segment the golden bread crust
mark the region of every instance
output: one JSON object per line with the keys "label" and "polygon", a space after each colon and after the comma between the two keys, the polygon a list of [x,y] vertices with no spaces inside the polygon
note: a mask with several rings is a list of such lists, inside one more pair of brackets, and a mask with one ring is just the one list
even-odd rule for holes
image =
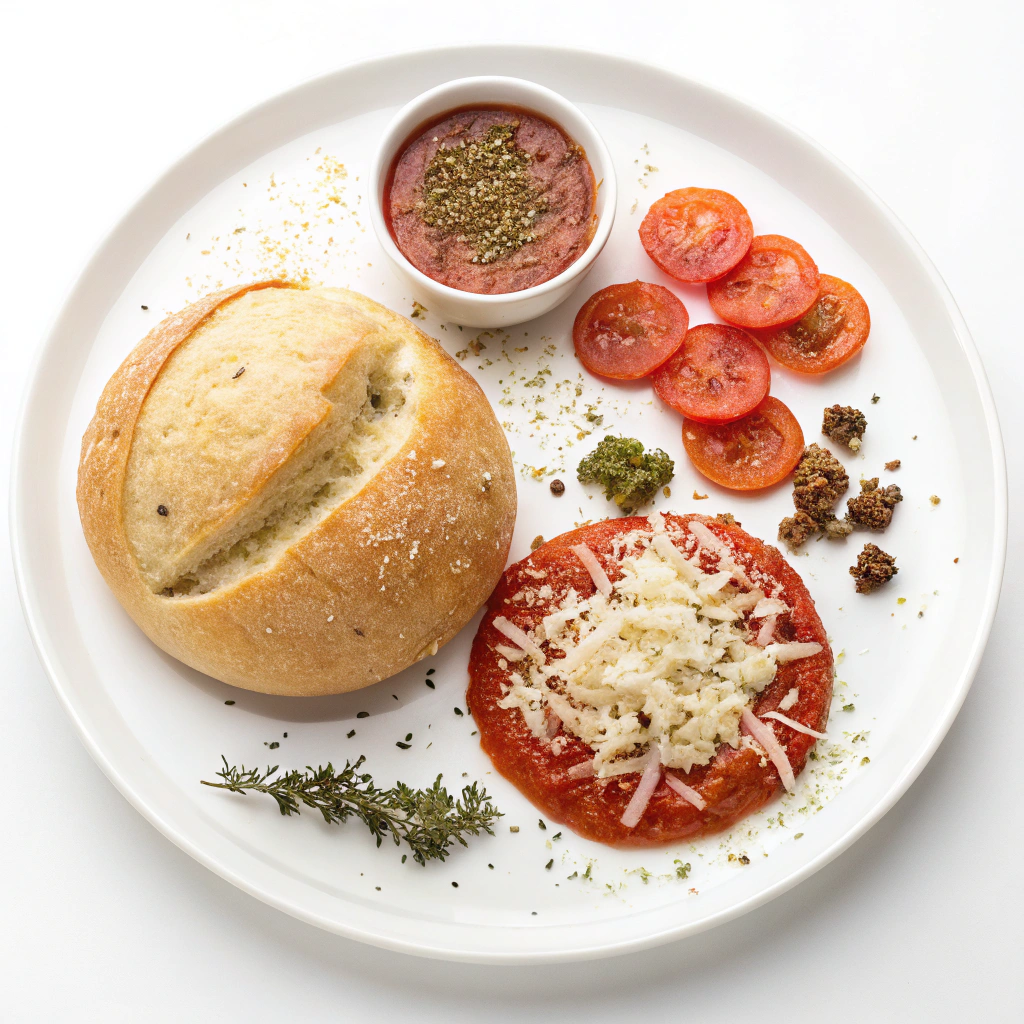
{"label": "golden bread crust", "polygon": [[[190,553],[231,534],[228,529],[279,482],[293,456],[314,443],[322,417],[301,412],[266,441],[266,452],[246,450],[253,478],[231,491],[239,465],[229,460],[205,469],[213,498],[203,507],[201,489],[188,497],[189,524],[167,545],[157,530],[171,527],[173,493],[166,501],[171,514],[159,517],[148,505],[160,478],[181,478],[182,445],[163,455],[153,447],[156,420],[145,413],[147,400],[166,401],[166,376],[158,393],[158,381],[177,351],[214,319],[232,316],[229,304],[259,289],[293,287],[274,280],[212,294],[152,330],[109,380],[83,439],[77,497],[84,531],[98,568],[128,613],[158,646],[190,666],[234,685],[266,693],[313,696],[354,690],[392,675],[450,640],[484,603],[504,569],[517,510],[514,473],[507,442],[479,386],[438,344],[405,319],[361,295],[339,289],[303,290],[320,323],[333,323],[332,303],[338,304],[337,359],[310,372],[316,401],[329,385],[344,391],[346,370],[379,353],[397,350],[411,382],[401,434],[393,433],[395,447],[359,487],[275,549],[269,561],[190,591],[195,573]],[[251,330],[273,301],[238,305],[238,337]],[[135,443],[152,460],[167,458],[167,471],[148,476],[131,454]],[[125,494],[145,496],[128,508]]]}

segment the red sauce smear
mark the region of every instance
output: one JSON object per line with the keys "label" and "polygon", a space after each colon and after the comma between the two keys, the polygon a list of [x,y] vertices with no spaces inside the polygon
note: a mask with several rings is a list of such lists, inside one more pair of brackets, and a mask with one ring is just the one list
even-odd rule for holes
{"label": "red sauce smear", "polygon": [[[595,205],[596,185],[592,169],[581,149],[554,123],[533,112],[511,107],[495,108],[480,106],[450,112],[418,130],[400,149],[385,182],[384,214],[388,229],[400,251],[416,268],[437,282],[464,291],[479,293],[507,293],[533,287],[559,275],[580,257],[586,249],[596,229]],[[490,263],[472,262],[477,250],[452,232],[428,225],[420,215],[425,173],[439,148],[482,140],[491,126],[515,124],[514,144],[533,158],[528,173],[548,205],[530,227],[536,239]]]}
{"label": "red sauce smear", "polygon": [[[570,779],[567,769],[594,757],[589,745],[562,730],[562,753],[554,754],[551,743],[533,736],[519,710],[497,707],[510,670],[501,670],[495,644],[511,644],[492,624],[499,614],[526,631],[536,626],[571,586],[584,598],[596,591],[591,577],[570,547],[585,542],[595,553],[613,582],[620,576],[611,547],[614,539],[633,530],[651,530],[646,517],[626,517],[592,524],[559,536],[507,570],[492,596],[472,648],[467,701],[479,729],[481,745],[498,771],[550,818],[585,838],[616,846],[651,846],[720,832],[768,804],[783,787],[775,766],[752,750],[722,745],[709,765],[695,767],[689,772],[665,769],[702,795],[707,807],[698,811],[661,780],[639,824],[631,830],[619,821],[640,779],[639,772],[607,778]],[[736,560],[755,581],[764,576],[782,586],[780,597],[793,610],[779,619],[773,642],[819,642],[820,654],[779,665],[775,679],[754,699],[751,709],[756,716],[775,709],[793,686],[799,688],[799,700],[783,714],[819,732],[828,719],[833,683],[833,660],[826,633],[803,581],[778,551],[734,525],[699,515],[665,515],[669,531],[682,529],[689,520],[703,523],[731,548]],[[815,740],[775,720],[766,719],[799,775]],[[555,599],[528,607],[511,599],[523,588],[535,590],[546,583],[552,587]],[[700,564],[708,572],[716,571],[717,556],[702,551]],[[525,570],[548,573],[540,581]],[[681,548],[683,538],[669,537]]]}

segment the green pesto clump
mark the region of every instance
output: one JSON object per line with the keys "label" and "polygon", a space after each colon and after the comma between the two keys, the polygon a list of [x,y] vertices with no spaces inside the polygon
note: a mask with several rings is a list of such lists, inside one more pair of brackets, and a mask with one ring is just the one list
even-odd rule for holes
{"label": "green pesto clump", "polygon": [[651,500],[659,488],[668,484],[674,475],[674,461],[659,448],[645,453],[643,444],[637,439],[608,436],[602,440],[594,451],[580,462],[577,471],[578,480],[582,483],[596,483],[602,486],[606,497],[616,503],[623,514],[631,514]]}

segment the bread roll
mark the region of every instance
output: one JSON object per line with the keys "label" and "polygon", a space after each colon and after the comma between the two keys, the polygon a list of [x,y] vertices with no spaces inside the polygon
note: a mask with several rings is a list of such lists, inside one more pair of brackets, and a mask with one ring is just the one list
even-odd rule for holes
{"label": "bread roll", "polygon": [[134,621],[162,649],[194,668],[235,686],[278,695],[319,695],[354,690],[384,679],[436,650],[457,633],[485,601],[504,570],[517,510],[514,473],[507,442],[479,386],[438,344],[403,318],[356,292],[265,282],[216,292],[165,320],[142,341],[110,379],[83,440],[77,494],[84,533],[99,570]]}

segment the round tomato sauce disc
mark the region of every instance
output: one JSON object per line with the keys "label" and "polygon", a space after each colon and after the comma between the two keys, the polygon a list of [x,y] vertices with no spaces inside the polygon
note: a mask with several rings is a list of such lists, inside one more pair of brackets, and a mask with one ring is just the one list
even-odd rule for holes
{"label": "round tomato sauce disc", "polygon": [[686,335],[689,319],[685,306],[670,290],[658,285],[635,281],[609,286],[592,295],[578,312],[573,327],[573,343],[580,361],[592,373],[609,378],[627,380],[638,379],[651,373],[676,352]]}
{"label": "round tomato sauce disc", "polygon": [[769,395],[751,414],[725,425],[713,425],[685,419],[682,431],[683,444],[696,469],[715,483],[734,490],[755,490],[775,485],[794,470],[804,450],[804,436],[799,424],[787,406]]}
{"label": "round tomato sauce disc", "polygon": [[816,264],[803,247],[791,239],[777,235],[762,235],[754,238],[746,255],[729,273],[707,286],[708,297],[713,310],[723,320],[744,328],[765,328],[791,322],[803,316],[815,302],[819,292],[820,276]]}
{"label": "round tomato sauce disc", "polygon": [[753,235],[752,223],[746,210],[735,197],[724,191],[692,187],[672,191],[653,203],[641,224],[639,231],[641,242],[650,258],[666,273],[680,281],[690,283],[704,283],[720,277],[734,267],[749,249]]}
{"label": "round tomato sauce disc", "polygon": [[652,384],[660,399],[687,418],[707,423],[727,423],[751,413],[769,393],[771,375],[767,357],[754,340],[742,329],[718,324],[701,324],[690,329],[678,351],[652,375]]}
{"label": "round tomato sauce disc", "polygon": [[866,302],[853,286],[833,276],[822,274],[817,299],[801,319],[789,325],[760,331],[756,335],[778,362],[795,371],[814,374],[827,372],[846,362],[863,348],[870,331],[870,315]]}
{"label": "round tomato sauce disc", "polygon": [[[775,765],[750,749],[721,746],[710,763],[685,773],[667,768],[638,824],[630,829],[620,821],[640,779],[639,772],[605,778],[570,778],[569,768],[593,759],[591,747],[562,730],[556,744],[532,734],[519,709],[498,707],[515,665],[505,662],[495,645],[509,646],[509,638],[495,627],[494,619],[501,615],[524,631],[534,629],[572,587],[584,599],[596,592],[594,582],[571,547],[585,543],[594,553],[613,582],[617,577],[614,541],[634,530],[650,530],[646,517],[625,517],[588,525],[555,538],[506,571],[493,594],[473,644],[467,700],[480,734],[481,745],[500,774],[513,783],[546,816],[588,839],[621,846],[649,846],[714,833],[727,828],[767,804],[782,788]],[[774,580],[791,612],[779,618],[774,639],[779,642],[799,641],[820,643],[821,653],[779,665],[775,679],[754,699],[751,709],[756,716],[775,709],[794,686],[799,690],[798,700],[785,715],[821,732],[829,715],[834,665],[825,630],[802,580],[776,549],[747,534],[737,525],[698,515],[664,516],[671,540],[681,547],[689,536],[684,525],[693,520],[704,524],[731,549],[734,558],[747,574]],[[801,772],[815,739],[774,720],[762,719],[785,749],[794,773]],[[699,811],[664,782],[668,772],[699,793],[706,805]],[[704,569],[713,571],[718,557],[705,551],[701,556]],[[550,586],[553,596],[546,599],[537,596],[540,586]],[[518,598],[525,591],[533,601]]]}

